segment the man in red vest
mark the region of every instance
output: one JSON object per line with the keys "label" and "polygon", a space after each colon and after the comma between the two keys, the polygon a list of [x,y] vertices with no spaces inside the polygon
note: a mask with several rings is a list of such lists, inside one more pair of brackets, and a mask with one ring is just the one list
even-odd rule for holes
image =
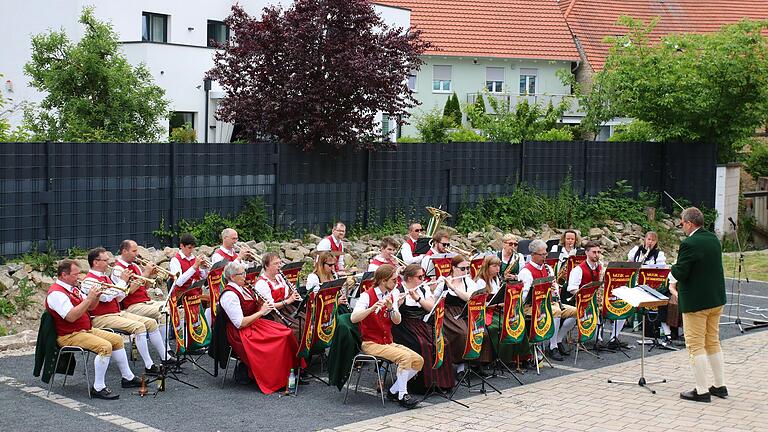
{"label": "man in red vest", "polygon": [[381,239],[380,249],[380,253],[371,259],[367,271],[374,271],[383,264],[389,264],[395,267],[399,267],[394,255],[398,245],[391,237],[385,237]]}
{"label": "man in red vest", "polygon": [[48,291],[44,306],[53,319],[57,335],[58,346],[78,346],[95,353],[94,362],[94,382],[90,392],[92,397],[110,400],[118,399],[119,395],[113,393],[105,384],[105,375],[111,358],[114,358],[121,372],[123,388],[140,386],[140,382],[134,375],[130,369],[122,338],[116,334],[92,327],[89,314],[99,303],[101,288],[95,287],[85,297],[77,286],[80,269],[75,261],[66,259],[60,262],[57,269],[57,278]]}
{"label": "man in red vest", "polygon": [[422,256],[421,267],[425,270],[426,276],[428,280],[435,279],[439,276],[435,267],[433,259],[436,258],[452,258],[455,254],[448,251],[447,249],[450,245],[450,233],[446,230],[438,230],[433,234],[432,241],[432,246],[428,252]]}
{"label": "man in red vest", "polygon": [[332,234],[321,240],[318,244],[316,249],[318,252],[327,251],[331,251],[337,258],[335,269],[337,273],[341,273],[344,269],[344,251],[343,242],[346,231],[346,227],[344,223],[340,222],[336,222],[332,230]]}
{"label": "man in red vest", "polygon": [[417,222],[413,222],[409,225],[408,234],[400,250],[401,256],[406,265],[417,263],[415,264],[420,264],[423,256],[415,253],[416,247],[416,243],[420,237],[423,230],[422,225]]}
{"label": "man in red vest", "polygon": [[403,299],[392,298],[400,292],[395,289],[399,277],[395,267],[385,263],[377,269],[374,275],[373,286],[360,295],[350,318],[351,322],[359,325],[362,341],[362,352],[367,354],[386,359],[397,364],[397,379],[387,393],[390,400],[398,400],[400,405],[409,409],[414,407],[419,403],[407,393],[407,381],[415,376],[422,368],[424,360],[419,354],[404,346],[393,342],[391,330],[392,324],[400,324],[402,318],[397,306]]}

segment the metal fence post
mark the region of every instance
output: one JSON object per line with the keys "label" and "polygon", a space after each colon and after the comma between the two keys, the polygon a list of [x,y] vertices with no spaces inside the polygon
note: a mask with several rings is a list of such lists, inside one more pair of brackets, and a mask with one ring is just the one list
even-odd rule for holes
{"label": "metal fence post", "polygon": [[274,169],[275,174],[273,178],[273,229],[278,229],[278,220],[280,200],[279,199],[280,193],[279,189],[280,181],[280,174],[281,144],[278,142],[274,142]]}
{"label": "metal fence post", "polygon": [[[176,174],[176,157],[177,143],[171,142],[169,145],[169,168],[167,172],[169,173],[168,183],[169,187],[168,204],[168,211],[169,227],[175,232],[174,228],[176,224],[175,204],[176,188],[175,182]],[[171,240],[171,246],[178,243],[178,235],[176,233]]]}
{"label": "metal fence post", "polygon": [[[44,229],[46,246],[52,242],[52,219],[50,213],[51,202],[54,194],[53,189],[53,160],[54,160],[52,144],[50,140],[46,140],[44,146],[45,158],[44,167],[45,177],[46,179],[43,203],[44,213]],[[38,250],[42,250],[40,245],[38,243]]]}
{"label": "metal fence post", "polygon": [[581,141],[583,148],[582,169],[583,177],[582,175],[583,184],[581,196],[582,198],[587,196],[587,177],[588,157],[588,153],[587,149],[588,143],[585,141]]}

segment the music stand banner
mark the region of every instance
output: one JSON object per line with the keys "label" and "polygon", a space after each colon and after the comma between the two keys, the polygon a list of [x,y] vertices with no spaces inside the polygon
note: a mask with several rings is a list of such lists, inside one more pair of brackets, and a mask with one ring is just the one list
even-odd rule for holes
{"label": "music stand banner", "polygon": [[632,314],[633,308],[631,305],[612,294],[612,289],[622,286],[631,286],[632,278],[639,267],[641,263],[630,263],[621,262],[617,263],[609,263],[604,278],[604,290],[602,310],[603,316],[608,319],[613,320],[626,319]]}
{"label": "music stand banner", "polygon": [[519,343],[524,339],[525,327],[525,322],[523,312],[522,290],[524,286],[522,282],[506,282],[506,294],[504,299],[504,303],[500,336],[500,343],[510,344]]}
{"label": "music stand banner", "polygon": [[228,262],[225,259],[216,263],[209,272],[207,278],[210,295],[211,319],[212,323],[209,323],[212,327],[216,317],[220,295],[224,287],[223,276],[223,272],[225,267]]}
{"label": "music stand banner", "polygon": [[485,305],[487,293],[478,293],[471,296],[467,302],[468,318],[468,329],[465,348],[463,356],[464,359],[471,360],[479,358],[485,331]]}
{"label": "music stand banner", "polygon": [[478,257],[480,258],[475,258],[470,261],[470,278],[475,279],[479,270],[483,263],[485,257]]}
{"label": "music stand banner", "polygon": [[432,259],[435,270],[435,279],[436,279],[442,276],[447,277],[451,275],[451,264],[452,258],[435,258]]}
{"label": "music stand banner", "polygon": [[588,284],[581,288],[576,294],[577,323],[578,337],[579,342],[586,342],[594,337],[598,322],[598,310],[595,295],[600,286],[599,282]]}
{"label": "music stand banner", "polygon": [[[586,255],[573,255],[569,256],[565,264],[566,266],[565,279],[567,284],[568,278],[572,270],[586,260]],[[557,270],[555,274],[558,274]]]}
{"label": "music stand banner", "polygon": [[436,369],[441,367],[443,363],[445,348],[445,343],[443,331],[443,327],[445,308],[445,296],[442,296],[435,307],[434,316],[434,324],[433,328],[434,332],[435,350],[435,357],[432,369]]}
{"label": "music stand banner", "polygon": [[283,275],[290,284],[297,287],[298,276],[304,264],[303,262],[294,262],[292,263],[288,263],[282,266],[281,271]]}
{"label": "music stand banner", "polygon": [[532,318],[532,330],[530,333],[530,341],[534,343],[549,340],[554,334],[554,325],[551,306],[551,288],[553,277],[549,277],[538,279],[533,281],[531,289]]}
{"label": "music stand banner", "polygon": [[303,358],[308,358],[311,352],[316,352],[329,346],[335,332],[336,326],[336,311],[338,303],[338,298],[344,279],[338,279],[325,283],[332,285],[325,287],[321,287],[317,293],[313,292],[308,293],[309,296],[308,307],[298,355]]}
{"label": "music stand banner", "polygon": [[632,286],[641,285],[646,285],[656,290],[660,289],[667,286],[670,269],[666,268],[642,268],[637,272],[637,276],[635,282]]}

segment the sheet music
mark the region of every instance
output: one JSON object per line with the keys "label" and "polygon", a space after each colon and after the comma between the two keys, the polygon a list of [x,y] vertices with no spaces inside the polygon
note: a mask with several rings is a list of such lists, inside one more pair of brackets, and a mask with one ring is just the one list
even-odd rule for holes
{"label": "sheet music", "polygon": [[661,301],[661,305],[666,304],[668,300],[667,298],[659,293],[652,294],[641,287],[630,288],[625,286],[612,289],[612,293],[616,296],[634,307],[645,306],[653,306],[658,305]]}

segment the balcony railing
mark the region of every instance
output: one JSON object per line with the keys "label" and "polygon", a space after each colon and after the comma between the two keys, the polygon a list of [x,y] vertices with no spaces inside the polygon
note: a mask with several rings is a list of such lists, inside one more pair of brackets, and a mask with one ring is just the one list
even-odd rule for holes
{"label": "balcony railing", "polygon": [[[537,104],[546,107],[550,101],[554,105],[559,104],[563,99],[568,98],[569,106],[565,113],[566,116],[574,116],[583,117],[585,113],[580,110],[578,102],[572,95],[560,94],[540,93],[524,95],[519,94],[497,93],[483,93],[485,104],[486,112],[491,113],[495,113],[488,99],[493,98],[499,102],[502,106],[508,104],[510,110],[514,110],[522,101],[526,100],[530,105]],[[477,98],[482,93],[467,93],[467,104],[474,104]]]}

